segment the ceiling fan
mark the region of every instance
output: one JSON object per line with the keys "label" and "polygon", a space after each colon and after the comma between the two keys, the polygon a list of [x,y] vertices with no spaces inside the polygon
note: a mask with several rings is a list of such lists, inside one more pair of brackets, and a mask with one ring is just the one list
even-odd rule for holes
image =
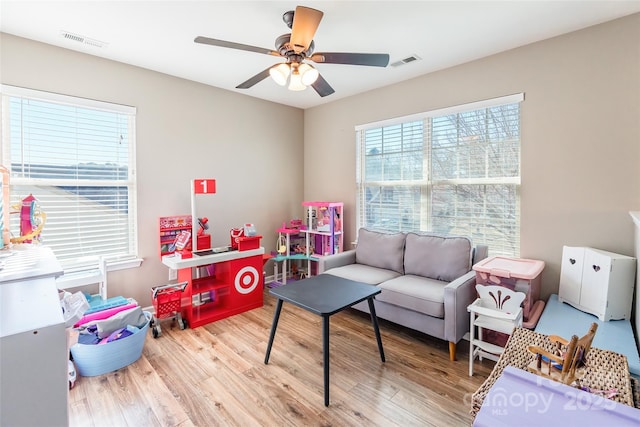
{"label": "ceiling fan", "polygon": [[295,10],[283,13],[283,20],[291,30],[291,34],[285,34],[278,37],[275,42],[276,51],[274,50],[200,36],[195,38],[193,42],[271,55],[285,58],[286,62],[276,64],[271,66],[235,87],[241,89],[248,89],[270,76],[279,84],[284,86],[289,81],[289,90],[304,90],[308,86],[312,86],[321,97],[329,95],[336,92],[313,66],[304,61],[309,60],[319,63],[387,67],[389,60],[389,55],[376,53],[354,53],[336,52],[314,53],[314,43],[313,39],[324,12],[303,6],[297,6]]}

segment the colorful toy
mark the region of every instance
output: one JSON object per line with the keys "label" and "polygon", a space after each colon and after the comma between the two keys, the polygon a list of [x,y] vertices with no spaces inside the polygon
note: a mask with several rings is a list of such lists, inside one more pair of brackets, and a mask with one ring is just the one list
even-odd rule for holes
{"label": "colorful toy", "polygon": [[192,231],[192,219],[191,215],[180,215],[176,216],[160,217],[159,221],[160,253],[160,257],[172,254],[176,251],[176,240],[182,231]]}
{"label": "colorful toy", "polygon": [[178,323],[179,329],[184,330],[187,326],[187,321],[182,316],[181,304],[182,294],[189,282],[185,281],[177,284],[169,284],[161,286],[152,287],[152,300],[155,313],[150,323],[152,327],[152,333],[154,338],[158,338],[162,332],[159,320],[170,318]]}
{"label": "colorful toy", "polygon": [[287,251],[287,247],[286,240],[285,236],[282,234],[280,234],[277,240],[276,250],[279,255],[285,255]]}
{"label": "colorful toy", "polygon": [[74,362],[70,360],[68,362],[68,371],[69,389],[72,389],[75,385],[77,379],[77,375]]}
{"label": "colorful toy", "polygon": [[322,232],[329,232],[331,225],[330,215],[328,210],[326,206],[320,206],[318,209],[319,213],[319,217],[317,219],[317,231]]}
{"label": "colorful toy", "polygon": [[174,244],[175,250],[180,251],[184,250],[188,245],[190,242],[191,232],[189,231],[181,231],[176,237]]}
{"label": "colorful toy", "polygon": [[231,246],[233,250],[237,250],[240,239],[240,238],[244,237],[244,228],[242,227],[240,228],[232,228],[230,231],[230,236]]}
{"label": "colorful toy", "polygon": [[[23,199],[20,208],[20,237],[11,238],[11,243],[31,243],[35,240],[40,242],[42,230],[46,221],[46,215],[40,208],[37,199],[31,194]],[[16,210],[18,206],[11,206]]]}
{"label": "colorful toy", "polygon": [[614,388],[613,388],[606,390],[601,390],[588,387],[584,386],[582,386],[577,388],[587,392],[610,399],[616,397],[619,393],[618,389]]}
{"label": "colorful toy", "polygon": [[203,235],[205,231],[209,229],[208,220],[207,216],[202,218],[198,218],[198,220],[199,228],[197,233],[199,237],[200,236]]}

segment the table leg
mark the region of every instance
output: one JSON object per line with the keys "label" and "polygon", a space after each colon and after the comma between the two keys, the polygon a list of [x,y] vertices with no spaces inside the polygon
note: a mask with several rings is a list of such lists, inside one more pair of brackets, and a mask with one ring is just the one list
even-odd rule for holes
{"label": "table leg", "polygon": [[385,357],[382,343],[380,334],[378,321],[377,316],[375,310],[374,301],[373,297],[367,299],[369,307],[372,322],[377,341],[379,351],[382,362],[385,362]]}
{"label": "table leg", "polygon": [[324,379],[324,394],[325,406],[329,406],[329,316],[325,315],[323,318],[323,357]]}
{"label": "table leg", "polygon": [[276,331],[279,318],[283,303],[283,300],[279,299],[278,298],[271,329],[270,336],[266,353],[264,363],[268,364],[269,359],[272,346]]}

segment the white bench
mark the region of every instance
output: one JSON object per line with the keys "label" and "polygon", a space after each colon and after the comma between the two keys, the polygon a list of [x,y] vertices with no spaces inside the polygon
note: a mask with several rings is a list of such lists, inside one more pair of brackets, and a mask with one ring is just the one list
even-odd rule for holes
{"label": "white bench", "polygon": [[56,284],[59,289],[65,290],[94,285],[98,285],[98,294],[102,300],[107,300],[107,275],[106,260],[102,257],[95,257],[96,267],[88,270],[84,270],[76,272],[66,273],[56,279]]}
{"label": "white bench", "polygon": [[598,329],[591,346],[622,354],[627,357],[630,374],[640,379],[640,359],[630,320],[621,320],[601,321],[594,315],[580,311],[566,303],[560,302],[557,294],[552,293],[534,331],[547,335],[554,334],[567,338],[573,335],[582,336],[587,332],[591,323],[598,323]]}

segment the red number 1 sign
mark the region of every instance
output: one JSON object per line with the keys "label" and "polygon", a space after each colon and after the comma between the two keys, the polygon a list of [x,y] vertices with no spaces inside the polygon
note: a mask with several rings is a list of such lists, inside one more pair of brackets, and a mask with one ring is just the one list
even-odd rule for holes
{"label": "red number 1 sign", "polygon": [[216,181],[213,179],[195,179],[194,182],[194,194],[215,194],[216,190]]}

